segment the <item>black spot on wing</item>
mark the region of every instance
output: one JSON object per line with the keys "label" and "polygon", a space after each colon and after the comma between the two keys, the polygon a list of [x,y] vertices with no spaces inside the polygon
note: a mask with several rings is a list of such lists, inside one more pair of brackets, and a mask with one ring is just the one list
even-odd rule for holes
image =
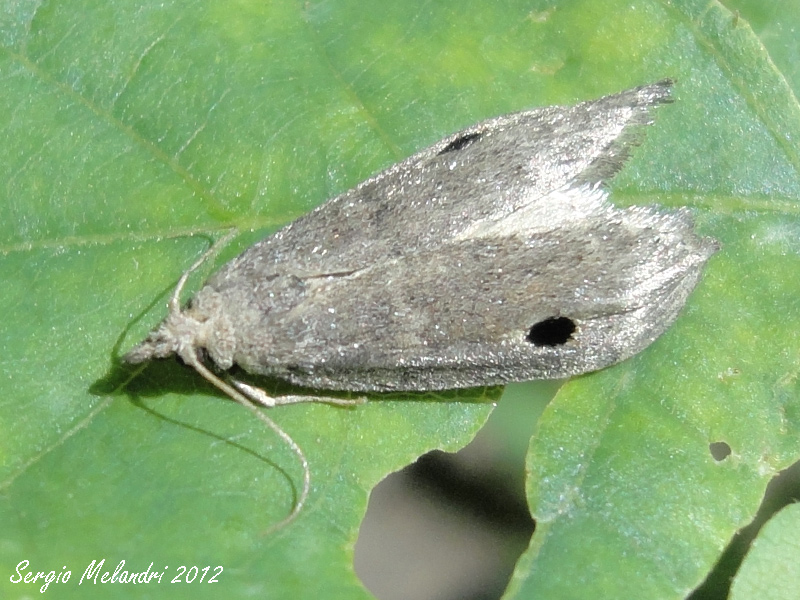
{"label": "black spot on wing", "polygon": [[548,346],[552,347],[565,344],[576,330],[576,325],[572,320],[566,317],[549,317],[533,325],[526,336],[526,340],[536,346]]}
{"label": "black spot on wing", "polygon": [[478,141],[482,137],[482,133],[475,132],[471,133],[465,134],[455,139],[445,146],[437,155],[440,155],[464,149],[466,147]]}

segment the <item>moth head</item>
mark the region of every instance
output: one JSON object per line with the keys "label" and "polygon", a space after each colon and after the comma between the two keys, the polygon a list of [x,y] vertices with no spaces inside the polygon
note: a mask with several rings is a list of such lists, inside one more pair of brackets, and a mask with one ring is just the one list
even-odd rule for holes
{"label": "moth head", "polygon": [[232,367],[235,342],[232,328],[223,310],[217,293],[208,287],[204,287],[195,297],[188,308],[184,309],[179,307],[171,308],[170,313],[147,337],[124,356],[123,361],[133,365],[153,359],[166,358],[175,353],[188,363],[192,363],[201,350],[205,350],[215,363],[224,370]]}
{"label": "moth head", "polygon": [[154,359],[166,358],[176,353],[178,346],[178,340],[170,323],[172,315],[170,315],[157,327],[149,333],[147,337],[128,352],[121,358],[125,363],[132,364],[139,364]]}

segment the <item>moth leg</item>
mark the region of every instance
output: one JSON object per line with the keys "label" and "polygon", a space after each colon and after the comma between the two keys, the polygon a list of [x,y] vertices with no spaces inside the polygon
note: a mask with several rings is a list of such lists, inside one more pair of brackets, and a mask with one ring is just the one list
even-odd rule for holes
{"label": "moth leg", "polygon": [[310,469],[308,461],[303,451],[293,438],[271,419],[265,415],[259,407],[259,401],[255,402],[221,379],[208,369],[199,358],[196,350],[192,349],[181,354],[184,361],[192,367],[207,380],[234,400],[252,412],[254,416],[270,429],[275,432],[294,453],[299,460],[303,471],[303,482],[301,490],[289,515],[281,521],[267,530],[265,534],[278,530],[292,522],[300,513],[308,497],[310,490]]}
{"label": "moth leg", "polygon": [[262,389],[248,384],[238,380],[231,378],[230,381],[240,392],[254,402],[267,407],[306,402],[319,402],[338,406],[349,407],[365,403],[367,398],[362,397],[351,399],[323,396],[297,395],[291,395],[271,396]]}

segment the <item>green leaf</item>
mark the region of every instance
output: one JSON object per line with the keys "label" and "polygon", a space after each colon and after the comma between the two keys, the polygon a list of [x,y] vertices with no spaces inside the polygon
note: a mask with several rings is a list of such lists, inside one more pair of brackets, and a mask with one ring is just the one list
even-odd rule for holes
{"label": "green leaf", "polygon": [[[0,129],[0,282],[0,524],[0,597],[34,596],[42,584],[13,582],[20,561],[30,573],[71,570],[71,579],[47,588],[60,598],[125,597],[368,597],[352,570],[352,549],[369,491],[380,479],[432,448],[455,450],[468,442],[490,411],[496,390],[379,399],[353,410],[319,406],[285,406],[268,413],[306,450],[312,470],[312,496],[297,521],[276,533],[261,535],[290,511],[302,477],[293,453],[245,411],[221,397],[194,373],[170,360],[130,372],[115,359],[158,322],[175,281],[209,243],[232,225],[243,231],[218,262],[386,166],[448,133],[486,117],[538,105],[576,102],[669,76],[678,79],[677,103],[660,111],[644,145],[614,183],[612,198],[616,203],[694,207],[701,230],[724,244],[677,324],[646,352],[624,364],[566,384],[545,412],[531,445],[529,493],[537,530],[519,565],[508,597],[679,598],[702,580],[735,530],[752,519],[769,477],[800,457],[798,238],[800,110],[795,93],[744,20],[708,2],[558,2],[451,0],[436,2],[284,1],[37,2],[18,0],[0,6]],[[125,570],[166,572],[160,584],[77,584],[90,561],[103,559],[109,572],[125,559]],[[169,584],[181,566],[223,566],[219,584]],[[708,451],[711,442],[726,442],[733,453],[719,462]]]}
{"label": "green leaf", "polygon": [[[644,192],[663,205],[694,205],[700,228],[721,241],[722,251],[710,261],[704,277],[676,325],[640,356],[603,372],[568,382],[545,411],[530,445],[528,493],[537,528],[528,551],[519,562],[510,598],[682,598],[703,580],[734,533],[754,517],[769,479],[800,458],[800,402],[797,378],[800,367],[800,313],[798,309],[799,225],[797,217],[800,112],[795,97],[746,23],[718,5],[678,1],[657,22],[672,34],[658,49],[658,60],[667,65],[693,65],[680,70],[677,103],[659,117],[643,150],[615,183],[617,203],[640,203]],[[730,449],[729,457],[713,456],[718,446]],[[624,11],[613,18],[625,21]]]}
{"label": "green leaf", "polygon": [[794,600],[800,588],[800,562],[796,559],[800,553],[800,505],[795,504],[786,507],[774,516],[764,527],[754,542],[731,588],[731,600]]}

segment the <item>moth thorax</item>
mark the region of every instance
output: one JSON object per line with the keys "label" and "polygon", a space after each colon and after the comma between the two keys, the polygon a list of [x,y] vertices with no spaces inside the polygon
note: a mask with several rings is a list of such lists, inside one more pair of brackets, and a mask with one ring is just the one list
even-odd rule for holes
{"label": "moth thorax", "polygon": [[183,357],[183,352],[195,352],[202,348],[220,369],[229,369],[233,364],[233,358],[236,346],[235,333],[232,323],[224,309],[224,302],[219,293],[209,286],[205,286],[193,299],[189,308],[170,317],[175,317],[172,332],[178,342],[177,353]]}

